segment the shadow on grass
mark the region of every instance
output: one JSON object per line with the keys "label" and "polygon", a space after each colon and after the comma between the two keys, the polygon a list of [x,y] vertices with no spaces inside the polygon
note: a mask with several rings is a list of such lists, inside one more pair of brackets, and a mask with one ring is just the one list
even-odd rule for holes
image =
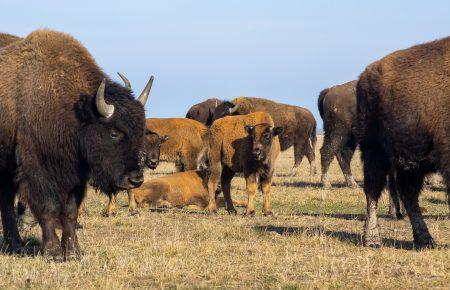
{"label": "shadow on grass", "polygon": [[[366,214],[357,214],[335,213],[315,213],[301,212],[297,212],[292,215],[299,216],[324,217],[335,218],[339,219],[350,220],[365,221],[366,219]],[[424,218],[426,219],[437,220],[444,220],[449,218],[449,215],[428,215],[424,214]],[[387,214],[377,214],[378,218],[389,219],[396,220],[391,215]]]}
{"label": "shadow on grass", "polygon": [[40,240],[39,240],[34,237],[28,237],[24,239],[23,240],[23,245],[19,250],[11,251],[8,247],[3,244],[3,237],[0,237],[0,254],[9,255],[16,255],[22,257],[35,257],[41,254],[41,249],[42,245]]}
{"label": "shadow on grass", "polygon": [[[338,231],[326,230],[322,227],[290,227],[276,226],[270,225],[268,226],[257,226],[253,228],[258,232],[274,232],[280,235],[287,236],[297,235],[301,235],[305,234],[310,237],[324,235],[342,242],[356,246],[363,246],[363,239],[361,234],[343,231]],[[388,238],[383,238],[383,246],[391,248],[400,249],[410,250],[414,249],[413,241],[407,241]]]}
{"label": "shadow on grass", "polygon": [[437,198],[426,198],[426,201],[431,203],[434,204],[438,205],[443,204],[447,204],[447,201],[442,200]]}
{"label": "shadow on grass", "polygon": [[[312,187],[316,189],[323,189],[322,182],[297,181],[293,182],[281,181],[283,182],[273,182],[273,186],[288,187]],[[330,190],[338,188],[349,188],[346,183],[333,183],[331,189],[324,189],[325,190]],[[362,182],[358,182],[359,187],[362,188]]]}

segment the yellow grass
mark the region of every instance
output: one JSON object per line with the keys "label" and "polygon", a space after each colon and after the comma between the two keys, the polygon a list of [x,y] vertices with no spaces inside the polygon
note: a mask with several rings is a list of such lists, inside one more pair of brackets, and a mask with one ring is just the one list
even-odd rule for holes
{"label": "yellow grass", "polygon": [[[258,195],[257,217],[228,216],[222,208],[217,215],[207,215],[203,212],[191,212],[182,210],[152,211],[147,208],[141,209],[139,216],[129,216],[125,194],[119,194],[117,213],[116,217],[106,218],[100,216],[107,198],[92,192],[88,192],[87,203],[90,215],[81,217],[80,222],[84,227],[78,231],[84,255],[83,260],[64,263],[49,262],[42,257],[24,257],[0,255],[0,288],[129,288],[301,288],[401,288],[405,289],[446,288],[450,285],[450,241],[448,212],[443,187],[425,191],[421,198],[421,206],[426,209],[426,221],[432,234],[439,245],[437,249],[418,252],[411,249],[412,234],[408,219],[397,221],[384,217],[380,219],[381,231],[385,246],[379,250],[362,247],[361,238],[365,208],[365,198],[362,190],[352,190],[344,187],[342,174],[336,162],[332,164],[330,178],[336,187],[328,191],[319,188],[320,174],[310,179],[306,159],[302,163],[301,177],[286,176],[293,163],[293,154],[291,150],[281,154],[278,161],[272,194],[275,217],[263,217],[261,211],[261,194]],[[238,176],[233,182],[233,193],[236,198],[244,198],[244,180]],[[361,183],[362,177],[359,156],[355,156],[352,166],[357,181]],[[170,173],[173,169],[172,164],[162,164],[156,173]],[[385,194],[381,202],[380,214],[386,214],[388,201]],[[25,237],[40,237],[40,229],[34,228],[31,232],[21,234]],[[320,169],[320,156],[317,152],[317,164]],[[154,177],[155,173],[148,173],[148,178]]]}

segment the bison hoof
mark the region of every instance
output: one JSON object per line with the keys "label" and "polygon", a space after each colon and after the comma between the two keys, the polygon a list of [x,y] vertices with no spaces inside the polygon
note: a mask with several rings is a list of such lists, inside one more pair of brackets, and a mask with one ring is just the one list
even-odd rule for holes
{"label": "bison hoof", "polygon": [[253,210],[249,210],[251,211],[246,211],[244,215],[247,216],[254,217],[255,215],[255,211]]}
{"label": "bison hoof", "polygon": [[428,236],[419,240],[417,239],[414,240],[414,248],[417,250],[432,249],[436,247],[436,245],[434,241],[431,237],[432,236]]}
{"label": "bison hoof", "polygon": [[116,213],[114,212],[110,212],[104,211],[102,214],[103,217],[112,217],[116,216]]}
{"label": "bison hoof", "polygon": [[230,208],[232,209],[227,209],[228,214],[232,214],[237,215],[237,212],[235,208]]}
{"label": "bison hoof", "polygon": [[264,212],[264,216],[273,216],[273,212],[271,211],[266,211],[268,212]]}
{"label": "bison hoof", "polygon": [[4,253],[13,254],[19,254],[23,252],[24,248],[22,245],[22,242],[19,240],[16,240],[8,242],[5,241],[1,243],[0,244],[0,252]]}
{"label": "bison hoof", "polygon": [[129,215],[132,216],[139,215],[139,211],[135,209],[131,210],[129,210]]}

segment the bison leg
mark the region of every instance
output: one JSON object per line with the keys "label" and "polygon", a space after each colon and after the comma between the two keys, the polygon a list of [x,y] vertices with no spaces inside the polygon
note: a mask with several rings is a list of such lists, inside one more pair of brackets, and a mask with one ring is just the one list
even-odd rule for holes
{"label": "bison leg", "polygon": [[109,196],[109,200],[107,205],[103,213],[103,216],[108,217],[115,215],[114,211],[116,202],[116,194],[110,194]]}
{"label": "bison leg", "polygon": [[231,192],[230,194],[231,188],[231,181],[234,176],[234,172],[229,169],[229,168],[225,167],[222,171],[221,178],[221,185],[224,197],[226,204],[227,213],[236,215],[237,213],[236,209],[234,207],[231,197]]}
{"label": "bison leg", "polygon": [[246,189],[248,196],[247,208],[245,214],[245,215],[249,216],[253,216],[255,215],[254,202],[254,197],[257,190],[256,174],[254,173],[250,173],[252,174],[246,174],[245,178],[246,180]]}
{"label": "bison leg", "polygon": [[299,143],[295,142],[293,148],[294,146],[294,165],[290,173],[291,176],[296,176],[298,173],[301,162],[303,158],[302,151],[302,147]]}
{"label": "bison leg", "polygon": [[210,213],[214,213],[217,212],[216,196],[216,192],[221,178],[222,170],[222,166],[220,162],[220,161],[215,163],[211,163],[210,170],[211,171],[210,176],[208,180],[208,189],[209,199],[208,208],[207,208]]}
{"label": "bison leg", "polygon": [[51,257],[55,260],[62,256],[62,251],[58,236],[57,237],[55,229],[58,223],[57,218],[52,214],[41,214],[36,212],[38,217],[39,222],[42,230],[42,236],[43,240],[42,251],[44,255]]}
{"label": "bison leg", "polygon": [[308,138],[303,147],[303,151],[305,154],[310,164],[310,176],[313,176],[317,174],[317,170],[315,160],[315,147],[313,143],[310,138]]}
{"label": "bison leg", "polygon": [[426,247],[434,247],[435,244],[430,234],[421,212],[419,205],[418,199],[421,188],[423,184],[424,175],[416,171],[410,171],[398,170],[395,180],[396,180],[398,191],[410,220],[413,232],[414,242],[415,245],[418,249]]}
{"label": "bison leg", "polygon": [[135,215],[138,214],[137,205],[134,195],[134,191],[132,190],[127,190],[129,206],[129,212],[131,215]]}
{"label": "bison leg", "polygon": [[354,149],[345,146],[340,150],[337,152],[336,156],[339,164],[343,173],[348,187],[356,189],[358,186],[352,175],[351,170],[351,161],[354,153]]}
{"label": "bison leg", "polygon": [[14,207],[14,202],[16,191],[13,186],[12,179],[6,178],[7,174],[5,174],[1,177],[0,184],[0,205],[1,217],[3,228],[3,244],[0,249],[5,250],[9,252],[14,252],[20,249],[22,245],[22,241],[20,237],[17,225],[17,221],[15,212]]}
{"label": "bison leg", "polygon": [[272,176],[268,177],[269,178],[264,178],[260,176],[261,188],[264,195],[263,208],[263,214],[266,216],[271,216],[273,215],[271,205],[271,198],[270,191],[272,183]]}
{"label": "bison leg", "polygon": [[367,205],[367,218],[365,222],[364,235],[364,245],[372,247],[381,247],[381,239],[379,233],[379,229],[377,217],[377,211],[378,201],[385,186],[389,165],[385,156],[381,156],[372,152],[364,154],[363,151],[364,167],[364,191],[366,195]]}
{"label": "bison leg", "polygon": [[72,193],[68,198],[63,210],[64,214],[61,218],[62,232],[61,244],[63,256],[64,261],[71,257],[78,259],[82,258],[81,257],[81,252],[79,247],[78,240],[76,233],[77,220],[78,214],[78,209],[77,204],[75,198]]}
{"label": "bison leg", "polygon": [[400,202],[399,199],[396,184],[395,177],[394,173],[390,173],[388,178],[389,196],[389,214],[395,219],[403,219],[403,216],[401,212]]}
{"label": "bison leg", "polygon": [[325,133],[324,141],[321,150],[320,148],[321,156],[321,168],[322,172],[321,181],[324,189],[331,189],[331,184],[329,181],[328,172],[330,165],[338,151],[341,145],[341,137],[335,136],[337,135],[332,135]]}

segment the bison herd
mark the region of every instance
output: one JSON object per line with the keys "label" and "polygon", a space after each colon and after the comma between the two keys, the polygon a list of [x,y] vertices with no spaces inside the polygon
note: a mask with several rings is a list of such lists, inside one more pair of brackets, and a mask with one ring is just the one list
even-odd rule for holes
{"label": "bison herd", "polygon": [[[28,207],[42,230],[42,253],[56,259],[80,258],[81,253],[76,231],[78,214],[89,184],[109,196],[110,200],[105,210],[105,215],[113,214],[116,193],[128,191],[130,213],[136,213],[138,204],[163,205],[207,210],[212,213],[222,206],[231,214],[236,214],[235,206],[245,206],[247,216],[255,215],[254,196],[259,187],[263,194],[263,215],[272,216],[270,192],[276,160],[280,152],[293,146],[294,162],[291,174],[297,176],[300,163],[305,155],[309,162],[311,175],[315,175],[316,120],[310,111],[301,107],[283,104],[262,98],[240,97],[230,101],[210,99],[191,107],[184,118],[145,119],[144,109],[153,81],[152,76],[140,96],[135,98],[130,81],[120,73],[124,85],[115,82],[104,73],[86,49],[70,35],[49,30],[38,30],[23,38],[0,33],[0,206],[3,229],[2,252],[20,253],[24,246],[19,234],[15,204]],[[377,204],[383,188],[387,185],[397,217],[401,217],[399,197],[410,220],[416,248],[433,247],[434,243],[417,202],[426,175],[436,171],[442,175],[449,196],[450,181],[450,37],[395,52],[368,66],[357,80],[322,90],[318,98],[318,109],[323,120],[325,137],[321,152],[322,185],[326,189],[331,187],[327,171],[335,155],[348,187],[358,188],[350,170],[350,163],[357,146],[361,149],[364,168],[364,190],[367,200],[367,217],[364,230],[364,245],[378,247],[381,243],[377,220]],[[144,181],[144,166],[154,170],[161,161],[175,162],[178,173]],[[231,180],[238,173],[242,174],[246,180],[247,201],[231,200]],[[56,228],[62,230],[61,238],[56,233]]]}

